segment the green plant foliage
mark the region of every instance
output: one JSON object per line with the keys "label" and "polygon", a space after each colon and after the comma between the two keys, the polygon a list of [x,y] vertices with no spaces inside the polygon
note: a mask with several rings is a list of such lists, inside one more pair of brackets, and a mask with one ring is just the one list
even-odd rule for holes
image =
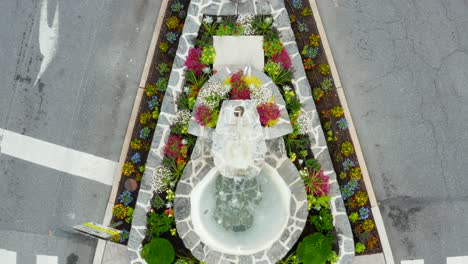
{"label": "green plant foliage", "polygon": [[216,54],[213,46],[207,46],[203,47],[201,58],[201,62],[206,65],[209,65],[214,63],[214,59]]}
{"label": "green plant foliage", "polygon": [[330,209],[321,209],[319,213],[319,215],[314,215],[310,217],[309,222],[315,226],[319,232],[328,232],[332,230],[333,228],[333,217],[329,210]]}
{"label": "green plant foliage", "polygon": [[321,233],[317,232],[304,238],[299,244],[297,250],[297,255],[299,259],[302,263],[313,264],[324,264],[332,255],[332,240]]}
{"label": "green plant foliage", "polygon": [[321,87],[324,92],[327,93],[331,90],[333,86],[333,82],[331,78],[328,78],[324,79],[321,83]]}
{"label": "green plant foliage", "polygon": [[296,255],[296,253],[295,255],[294,253],[290,255],[284,259],[278,261],[277,263],[280,264],[299,264],[301,263]]}
{"label": "green plant foliage", "polygon": [[316,88],[313,88],[312,94],[315,101],[320,101],[320,100],[324,95],[325,94],[323,90],[319,87],[314,87]]}
{"label": "green plant foliage", "polygon": [[254,30],[258,33],[264,35],[270,31],[271,31],[271,27],[273,23],[273,18],[270,16],[256,16],[252,24]]}
{"label": "green plant foliage", "polygon": [[306,160],[305,161],[305,167],[311,170],[316,171],[320,171],[321,167],[320,163],[315,158],[311,158]]}
{"label": "green plant foliage", "polygon": [[151,112],[147,111],[141,114],[139,118],[140,124],[144,125],[148,123],[152,118],[152,116]]}
{"label": "green plant foliage", "polygon": [[332,107],[330,110],[331,115],[335,117],[335,118],[339,118],[339,117],[343,116],[344,112],[344,109],[340,106],[337,105],[337,106]]}
{"label": "green plant foliage", "polygon": [[218,26],[218,23],[214,22],[212,17],[210,16],[206,16],[202,21],[202,26],[203,24],[204,28],[208,34],[208,36],[212,36],[216,34]]}
{"label": "green plant foliage", "polygon": [[197,260],[192,258],[179,256],[178,257],[174,264],[194,264],[203,263],[205,262],[200,262]]}
{"label": "green plant foliage", "polygon": [[284,68],[280,65],[276,63],[269,61],[265,66],[265,70],[272,80],[276,85],[285,85],[291,82],[292,75],[290,71]]}
{"label": "green plant foliage", "polygon": [[148,97],[152,97],[152,96],[156,95],[156,88],[155,86],[151,84],[147,84],[145,88],[145,92]]}
{"label": "green plant foliage", "polygon": [[311,194],[309,194],[308,196],[307,194],[308,204],[308,210],[314,209],[315,210],[320,210],[323,208],[329,209],[330,208],[330,204],[329,203],[331,199],[330,196],[325,195],[319,196],[315,196]]}
{"label": "green plant foliage", "polygon": [[301,54],[307,58],[313,59],[317,57],[319,49],[318,47],[312,47],[308,45],[306,45],[303,47],[303,51],[302,49]]}
{"label": "green plant foliage", "polygon": [[127,217],[126,215],[125,221],[126,223],[131,224],[133,217],[134,209],[132,207],[128,207],[127,212]]}
{"label": "green plant foliage", "polygon": [[175,16],[172,16],[166,19],[166,25],[168,29],[173,30],[178,28],[180,23],[180,22],[179,18]]}
{"label": "green plant foliage", "polygon": [[281,40],[280,41],[279,37],[272,37],[270,38],[266,38],[263,43],[264,55],[269,58],[276,54],[280,53],[283,47]]}
{"label": "green plant foliage", "polygon": [[141,255],[146,261],[149,264],[170,264],[174,261],[175,255],[175,251],[172,245],[168,240],[161,238],[156,238],[151,240],[148,244],[144,246],[142,250]]}
{"label": "green plant foliage", "polygon": [[160,91],[165,91],[167,89],[168,83],[168,78],[164,77],[161,78],[157,81],[156,86],[155,84],[157,90]]}
{"label": "green plant foliage", "polygon": [[207,75],[203,73],[198,76],[197,76],[193,70],[187,70],[186,73],[186,82],[196,87],[202,87],[205,82],[207,81],[208,77]]}
{"label": "green plant foliage", "polygon": [[159,196],[160,195],[155,194],[151,201],[151,206],[155,208],[156,209],[161,209],[165,207],[165,203],[164,199]]}
{"label": "green plant foliage", "polygon": [[310,8],[306,7],[301,11],[301,15],[304,17],[306,17],[312,15],[312,10]]}
{"label": "green plant foliage", "polygon": [[359,220],[359,214],[356,212],[352,212],[348,217],[352,224],[353,223],[354,223]]}
{"label": "green plant foliage", "polygon": [[121,204],[118,204],[113,207],[113,216],[119,219],[125,219],[127,217],[128,213],[128,208],[131,208],[126,206],[125,206]]}
{"label": "green plant foliage", "polygon": [[362,174],[361,169],[360,167],[354,167],[350,169],[349,174],[351,179],[355,179],[358,180],[362,178]]}
{"label": "green plant foliage", "polygon": [[165,73],[169,73],[170,71],[170,65],[166,63],[159,63],[157,67],[158,71],[159,71],[160,75],[164,75]]}
{"label": "green plant foliage", "polygon": [[141,150],[141,149],[143,145],[141,140],[137,138],[135,138],[131,141],[130,146],[133,150]]}
{"label": "green plant foliage", "polygon": [[169,49],[169,44],[166,42],[160,42],[159,47],[159,48],[161,52],[166,53]]}
{"label": "green plant foliage", "polygon": [[170,217],[166,214],[159,214],[152,212],[149,215],[147,222],[148,222],[148,228],[149,236],[152,237],[158,237],[163,233],[167,232],[171,229],[174,222],[174,218]]}
{"label": "green plant foliage", "polygon": [[330,74],[330,66],[326,64],[320,64],[318,68],[318,72],[323,75],[325,76]]}
{"label": "green plant foliage", "polygon": [[351,142],[350,141],[346,141],[342,143],[341,148],[341,153],[345,156],[347,157],[354,153],[354,148]]}
{"label": "green plant foliage", "polygon": [[359,253],[363,253],[366,249],[366,246],[363,244],[359,242],[355,244],[355,252],[359,254]]}

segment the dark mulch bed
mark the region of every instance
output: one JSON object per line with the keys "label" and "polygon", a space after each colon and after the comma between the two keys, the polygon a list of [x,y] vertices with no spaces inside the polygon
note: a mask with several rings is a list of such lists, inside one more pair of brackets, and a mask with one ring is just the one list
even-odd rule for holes
{"label": "dark mulch bed", "polygon": [[[124,186],[126,180],[130,178],[136,179],[139,184],[143,173],[138,170],[138,166],[144,166],[149,152],[155,129],[157,123],[157,119],[152,119],[145,124],[140,123],[140,118],[143,113],[152,112],[147,103],[156,97],[159,104],[158,109],[162,102],[164,97],[165,91],[156,90],[155,95],[148,96],[145,92],[140,105],[132,136],[132,139],[140,139],[143,146],[141,150],[136,150],[130,147],[126,157],[126,162],[131,162],[132,156],[136,153],[140,153],[141,157],[141,161],[135,164],[135,172],[128,176],[122,174],[116,199],[115,204],[119,204],[119,194],[126,190]],[[171,6],[174,1],[170,0],[164,18],[154,56],[151,63],[151,68],[148,75],[147,84],[155,84],[162,77],[169,78],[170,72],[161,74],[156,67],[161,63],[167,63],[171,69],[179,41],[179,37],[174,43],[169,43],[169,48],[167,52],[163,52],[159,49],[161,42],[167,42],[166,35],[169,31],[173,31],[178,32],[180,37],[182,30],[182,26],[174,30],[169,30],[165,24],[166,18],[173,16],[179,17],[182,25],[185,19],[190,0],[177,0],[184,5],[183,9],[179,12],[175,12],[171,10]],[[130,231],[131,227],[131,223],[127,223],[119,219],[114,216],[112,220],[112,224],[122,222],[116,229]],[[183,248],[181,240],[176,236],[172,236],[167,238],[177,249],[177,245]],[[146,139],[140,138],[140,131],[146,127],[150,128],[150,132]],[[139,187],[132,193],[134,198],[132,203],[128,205],[134,209],[138,195]],[[128,240],[119,243],[127,245]]]}
{"label": "dark mulch bed", "polygon": [[[328,116],[321,111],[330,109],[334,106],[341,106],[336,90],[334,89],[327,93],[319,100],[315,100],[317,110],[319,114],[323,128],[327,122],[331,122],[331,129],[338,140],[336,141],[327,141],[328,148],[330,153],[340,186],[346,185],[349,181],[349,176],[342,178],[338,177],[339,173],[344,171],[342,163],[343,158],[340,149],[341,144],[346,141],[352,141],[349,131],[339,129],[335,119]],[[286,0],[285,3],[289,14],[294,16],[291,20],[297,43],[300,53],[305,45],[309,45],[309,37],[311,33],[319,35],[316,23],[312,15],[304,17],[301,13],[302,9],[298,9],[294,8],[291,0]],[[321,82],[326,78],[332,78],[331,75],[327,76],[320,74],[317,70],[317,66],[321,64],[329,64],[320,39],[320,47],[318,55],[314,60],[315,68],[311,70],[306,70],[307,75],[311,88],[320,87]],[[372,254],[382,252],[379,236],[375,228],[370,235],[379,239],[378,245],[371,249],[367,248],[363,254]],[[360,241],[366,245],[367,234],[359,234],[355,230],[358,224],[352,224],[355,243]],[[309,32],[300,32],[298,29],[298,22],[306,24]],[[362,191],[367,192],[363,179],[359,180],[359,187],[356,191]],[[347,205],[345,205],[349,216],[352,212],[357,212],[359,208],[353,208]],[[355,153],[346,158],[350,158],[358,167],[359,164]],[[303,8],[311,8],[308,1],[303,1]],[[374,219],[370,210],[369,219]],[[368,201],[365,207],[370,208],[370,204]]]}

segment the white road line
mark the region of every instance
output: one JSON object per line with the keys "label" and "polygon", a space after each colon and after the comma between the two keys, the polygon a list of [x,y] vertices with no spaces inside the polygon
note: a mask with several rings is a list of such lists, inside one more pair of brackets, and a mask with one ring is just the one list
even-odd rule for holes
{"label": "white road line", "polygon": [[424,260],[422,259],[416,259],[414,260],[403,260],[402,259],[401,264],[424,264]]}
{"label": "white road line", "polygon": [[48,0],[43,0],[40,14],[39,35],[39,48],[41,53],[43,57],[40,67],[39,72],[34,83],[35,86],[52,60],[55,55],[57,46],[59,29],[59,3],[57,0],[52,24],[49,28],[48,19]]}
{"label": "white road line", "polygon": [[16,252],[10,251],[4,249],[0,249],[0,259],[2,264],[16,264]]}
{"label": "white road line", "polygon": [[455,257],[447,257],[447,264],[467,264],[468,262],[468,256],[459,256]]}
{"label": "white road line", "polygon": [[36,257],[36,264],[57,264],[58,262],[58,257],[56,256],[38,255]]}
{"label": "white road line", "polygon": [[118,165],[117,162],[112,161],[86,153],[67,148],[13,132],[11,131],[0,129],[0,152],[4,154],[67,173],[99,182],[108,185],[112,185],[114,175]]}

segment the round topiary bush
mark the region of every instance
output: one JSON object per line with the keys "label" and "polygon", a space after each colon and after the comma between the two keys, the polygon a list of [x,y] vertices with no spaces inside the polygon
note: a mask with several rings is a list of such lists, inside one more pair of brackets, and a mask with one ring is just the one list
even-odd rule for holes
{"label": "round topiary bush", "polygon": [[147,262],[149,264],[171,264],[174,260],[175,256],[175,252],[173,247],[171,243],[167,239],[159,238],[154,238],[151,242],[144,246],[142,250],[141,255]]}
{"label": "round topiary bush", "polygon": [[299,244],[297,250],[297,255],[302,263],[313,264],[323,264],[327,262],[330,258],[332,254],[332,243],[330,239],[321,233],[315,233],[308,236],[303,239]]}

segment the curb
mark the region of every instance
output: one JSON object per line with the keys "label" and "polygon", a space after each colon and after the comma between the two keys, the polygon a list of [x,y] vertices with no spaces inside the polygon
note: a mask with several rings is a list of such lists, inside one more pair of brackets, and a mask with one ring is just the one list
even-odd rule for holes
{"label": "curb", "polygon": [[[168,0],[162,0],[160,7],[158,16],[155,25],[152,38],[148,50],[142,74],[133,106],[123,144],[118,166],[115,174],[113,183],[106,209],[103,221],[103,225],[110,225],[112,217],[112,212],[118,189],[121,177],[122,169],[124,163],[128,152],[131,139],[144,91],[154,55],[159,36],[159,32],[163,22],[164,16],[167,6]],[[100,264],[102,263],[107,241],[99,239],[97,245],[93,262],[93,264]]]}
{"label": "curb", "polygon": [[355,148],[355,152],[362,171],[363,178],[368,194],[371,206],[371,208],[380,238],[386,263],[391,264],[395,264],[392,252],[389,242],[378,204],[372,185],[368,170],[358,137],[351,115],[342,85],[332,53],[320,15],[317,4],[315,0],[309,0],[312,10],[313,16],[317,26],[325,53],[327,57],[338,95],[340,101],[344,110],[344,115],[348,122],[348,128]]}

